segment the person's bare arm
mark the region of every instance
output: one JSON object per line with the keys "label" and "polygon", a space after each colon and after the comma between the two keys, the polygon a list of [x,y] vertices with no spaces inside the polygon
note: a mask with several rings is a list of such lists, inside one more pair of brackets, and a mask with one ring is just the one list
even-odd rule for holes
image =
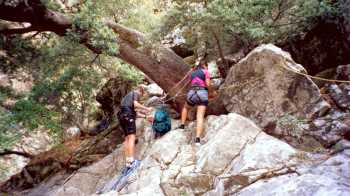
{"label": "person's bare arm", "polygon": [[150,107],[146,107],[141,104],[137,101],[134,101],[134,107],[142,109],[147,111],[150,112],[152,111],[152,108]]}
{"label": "person's bare arm", "polygon": [[206,82],[205,80],[208,89],[209,97],[210,99],[216,97],[217,96],[217,92],[212,88],[211,81],[210,79],[206,79]]}
{"label": "person's bare arm", "polygon": [[207,88],[210,89],[211,89],[211,80],[209,79],[207,79],[205,80]]}
{"label": "person's bare arm", "polygon": [[137,117],[140,118],[146,118],[148,116],[140,112],[137,112]]}

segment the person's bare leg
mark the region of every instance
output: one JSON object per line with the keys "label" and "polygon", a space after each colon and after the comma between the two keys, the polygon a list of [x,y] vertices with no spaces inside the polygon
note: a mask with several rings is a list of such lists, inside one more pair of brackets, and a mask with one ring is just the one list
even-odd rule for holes
{"label": "person's bare leg", "polygon": [[184,125],[186,121],[188,112],[188,106],[186,102],[182,110],[181,117],[181,124]]}
{"label": "person's bare leg", "polygon": [[135,151],[135,144],[136,136],[135,134],[132,134],[128,135],[128,157],[134,157]]}
{"label": "person's bare leg", "polygon": [[128,136],[125,136],[124,145],[123,143],[124,147],[124,151],[125,157],[129,157],[129,150],[128,147],[129,149],[128,145],[129,141],[128,143]]}
{"label": "person's bare leg", "polygon": [[129,136],[128,134],[125,138],[124,145],[125,161],[125,163],[126,167],[130,167],[132,160],[131,160],[132,158],[130,154],[129,141]]}
{"label": "person's bare leg", "polygon": [[197,107],[197,118],[196,135],[197,138],[200,138],[204,129],[204,119],[206,108],[206,106],[203,106],[201,105]]}
{"label": "person's bare leg", "polygon": [[134,134],[130,134],[125,137],[124,146],[125,155],[126,165],[127,167],[131,167],[130,166],[134,159],[135,149],[135,143],[136,135]]}

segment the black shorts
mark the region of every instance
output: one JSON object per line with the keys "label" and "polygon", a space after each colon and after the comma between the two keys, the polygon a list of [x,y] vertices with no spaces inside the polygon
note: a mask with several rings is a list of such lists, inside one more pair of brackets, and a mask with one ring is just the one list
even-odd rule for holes
{"label": "black shorts", "polygon": [[120,125],[122,128],[125,136],[132,134],[136,134],[136,116],[133,111],[123,110],[121,110],[118,114],[118,118]]}

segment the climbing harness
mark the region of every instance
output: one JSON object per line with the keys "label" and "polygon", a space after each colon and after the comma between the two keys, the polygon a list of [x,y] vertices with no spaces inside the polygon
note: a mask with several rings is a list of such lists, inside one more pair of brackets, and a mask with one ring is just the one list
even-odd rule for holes
{"label": "climbing harness", "polygon": [[[262,79],[263,79],[263,77],[259,77],[257,78],[251,79],[240,82],[237,82],[231,85],[222,87],[218,91],[219,93],[223,91],[223,90],[232,89],[241,88],[251,83],[257,82],[258,81]],[[187,93],[184,93],[180,94],[180,93],[184,88],[187,84],[187,82],[175,95],[167,99],[162,101],[163,103],[167,102],[171,100],[175,100],[178,96],[179,97],[187,96]]]}
{"label": "climbing harness", "polygon": [[208,94],[207,90],[209,90],[205,87],[199,86],[193,86],[187,95],[187,103],[188,101],[189,105],[193,105],[200,104],[204,102],[208,102]]}

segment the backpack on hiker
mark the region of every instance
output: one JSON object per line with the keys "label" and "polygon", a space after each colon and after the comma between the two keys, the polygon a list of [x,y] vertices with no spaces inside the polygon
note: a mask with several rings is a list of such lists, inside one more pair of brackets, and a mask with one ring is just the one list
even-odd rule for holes
{"label": "backpack on hiker", "polygon": [[171,130],[171,119],[168,113],[164,107],[160,107],[162,108],[157,108],[154,115],[154,119],[153,121],[152,128],[155,133],[156,137],[162,136]]}

